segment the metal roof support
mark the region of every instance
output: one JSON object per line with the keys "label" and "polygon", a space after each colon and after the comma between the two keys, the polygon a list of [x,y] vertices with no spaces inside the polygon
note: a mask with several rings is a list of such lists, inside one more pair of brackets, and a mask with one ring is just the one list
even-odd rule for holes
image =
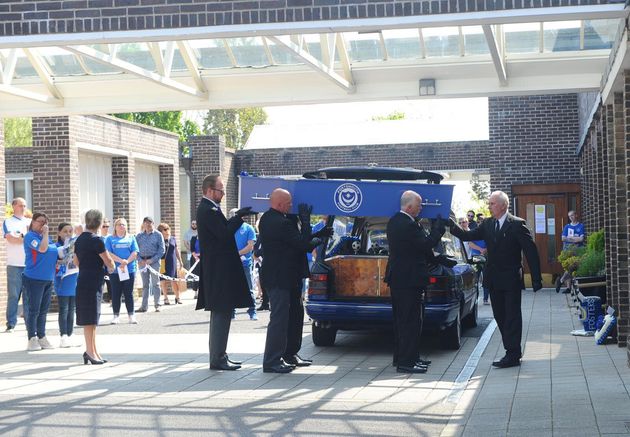
{"label": "metal roof support", "polygon": [[[339,57],[345,78],[352,87],[354,92],[355,85],[351,67],[350,59],[348,53],[343,35],[343,34],[337,32],[335,39],[335,44]],[[334,57],[333,59],[333,66],[334,64]]]}
{"label": "metal roof support", "polygon": [[169,77],[170,71],[167,73],[165,69],[163,56],[162,51],[158,42],[148,42],[147,45],[156,66],[156,69],[159,74],[166,77]]}
{"label": "metal roof support", "polygon": [[10,84],[13,78],[17,61],[17,49],[11,49],[7,58],[4,68],[0,62],[0,83],[6,84]]}
{"label": "metal roof support", "polygon": [[198,90],[166,77],[125,61],[119,59],[114,56],[105,54],[99,51],[86,46],[63,46],[62,48],[72,53],[85,56],[103,64],[116,68],[158,84],[173,90],[177,91],[203,99],[207,97],[207,93],[201,92]]}
{"label": "metal roof support", "polygon": [[265,37],[287,50],[291,52],[296,56],[300,58],[308,65],[316,71],[349,93],[354,92],[355,88],[354,83],[336,73],[333,68],[321,62],[293,42],[283,37],[271,36],[267,36]]}
{"label": "metal roof support", "polygon": [[[184,41],[178,41],[177,46],[183,59],[187,66],[188,70],[192,77],[197,87],[198,91],[202,93],[207,94],[207,88],[201,77],[199,70],[198,62],[193,50],[190,46],[188,42]],[[171,52],[170,57],[170,64],[172,64],[173,52]],[[168,54],[168,47],[167,45],[167,56]]]}
{"label": "metal roof support", "polygon": [[259,37],[261,38],[265,53],[267,57],[268,61],[270,65],[274,65],[275,63],[272,53],[267,40],[263,37]]}
{"label": "metal roof support", "polygon": [[38,93],[28,91],[15,87],[11,85],[4,84],[0,84],[0,93],[3,93],[24,98],[42,103],[51,104],[55,104],[61,106],[63,102],[60,100],[53,97]]}
{"label": "metal roof support", "polygon": [[501,30],[498,25],[493,33],[492,25],[483,25],[482,27],[496,71],[501,85],[503,86],[507,85],[507,77],[505,61],[503,50],[503,43],[501,37]]}
{"label": "metal roof support", "polygon": [[334,65],[335,53],[335,44],[336,34],[331,34],[323,33],[319,35],[320,39],[320,43],[322,58],[322,62],[330,68]]}
{"label": "metal roof support", "polygon": [[63,100],[63,96],[55,84],[49,69],[46,63],[40,55],[36,51],[36,49],[28,49],[22,49],[24,53],[51,95],[58,100]]}

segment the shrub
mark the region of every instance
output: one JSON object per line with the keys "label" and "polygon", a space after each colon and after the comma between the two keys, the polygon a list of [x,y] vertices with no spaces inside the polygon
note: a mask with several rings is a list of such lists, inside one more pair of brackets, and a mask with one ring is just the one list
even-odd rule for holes
{"label": "shrub", "polygon": [[597,276],[605,274],[605,255],[604,251],[587,251],[581,259],[577,268],[576,272],[576,276]]}

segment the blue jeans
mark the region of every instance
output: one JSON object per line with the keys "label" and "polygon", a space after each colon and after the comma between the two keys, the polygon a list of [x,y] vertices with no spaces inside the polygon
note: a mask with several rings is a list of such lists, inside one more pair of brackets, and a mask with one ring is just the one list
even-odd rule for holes
{"label": "blue jeans", "polygon": [[71,336],[73,332],[74,321],[75,319],[76,300],[75,296],[58,296],[59,312],[58,319],[60,335],[64,335]]}
{"label": "blue jeans", "polygon": [[23,275],[24,292],[28,297],[28,313],[26,319],[27,332],[29,339],[36,336],[39,338],[45,337],[46,319],[51,300],[53,285],[53,281],[38,280],[29,278]]}
{"label": "blue jeans", "polygon": [[[141,271],[141,275],[143,286],[141,309],[147,310],[148,306],[149,294],[153,295],[154,305],[158,306],[161,293],[159,282],[159,278],[157,274],[151,273],[147,270],[146,270],[142,272]],[[155,271],[160,271],[160,265],[159,261],[155,263],[150,265]]]}
{"label": "blue jeans", "polygon": [[129,279],[121,282],[117,273],[111,274],[109,275],[112,289],[112,301],[113,313],[116,317],[120,314],[121,300],[121,296],[124,295],[125,299],[125,304],[128,315],[134,315],[134,304],[133,289],[135,277],[135,272],[129,274]]}
{"label": "blue jeans", "polygon": [[[251,266],[243,266],[245,275],[248,285],[250,293],[252,304],[248,309],[248,314],[252,317],[257,314],[256,307],[256,301],[253,288],[253,283],[251,273]],[[233,311],[233,318],[236,314],[236,308]]]}
{"label": "blue jeans", "polygon": [[28,308],[26,295],[23,292],[23,287],[22,274],[24,270],[24,267],[11,266],[7,266],[7,285],[8,291],[6,315],[7,324],[7,328],[14,328],[17,323],[19,297],[22,296],[23,302],[23,308],[24,318],[26,321]]}

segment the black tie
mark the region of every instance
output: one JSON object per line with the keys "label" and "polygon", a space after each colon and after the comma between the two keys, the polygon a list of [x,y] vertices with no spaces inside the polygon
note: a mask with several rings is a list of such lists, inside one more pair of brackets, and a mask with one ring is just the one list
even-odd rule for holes
{"label": "black tie", "polygon": [[496,220],[495,228],[495,232],[498,237],[500,229],[500,224],[499,220]]}

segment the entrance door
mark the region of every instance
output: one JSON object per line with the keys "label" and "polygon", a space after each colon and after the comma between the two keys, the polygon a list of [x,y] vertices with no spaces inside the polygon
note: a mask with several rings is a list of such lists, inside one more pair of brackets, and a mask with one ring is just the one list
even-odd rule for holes
{"label": "entrance door", "polygon": [[[557,259],[562,249],[562,242],[561,238],[563,226],[568,223],[568,210],[575,210],[579,212],[579,184],[554,184],[552,185],[525,185],[512,187],[515,198],[516,215],[527,220],[527,225],[535,239],[541,263],[541,271],[543,275],[543,280],[546,286],[551,286],[556,277],[562,274],[563,270]],[[529,269],[526,265],[526,273],[529,273]]]}

